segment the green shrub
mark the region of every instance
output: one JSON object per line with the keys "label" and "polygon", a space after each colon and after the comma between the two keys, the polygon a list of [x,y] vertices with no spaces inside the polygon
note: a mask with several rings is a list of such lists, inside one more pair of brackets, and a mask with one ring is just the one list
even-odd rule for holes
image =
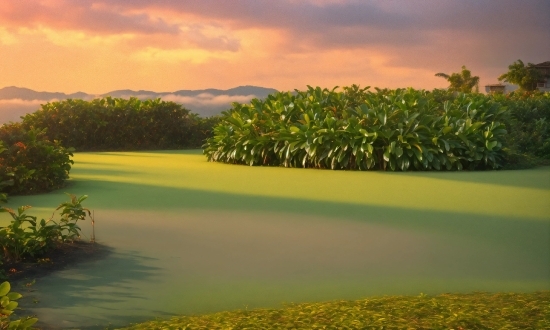
{"label": "green shrub", "polygon": [[0,156],[0,182],[3,182],[2,192],[10,194],[30,194],[49,191],[62,187],[68,177],[73,162],[70,158],[74,149],[64,147],[57,141],[48,140],[43,129],[26,129],[19,123],[13,123],[0,126],[0,140],[5,147]]}
{"label": "green shrub", "polygon": [[23,117],[23,126],[29,129],[33,128],[46,129],[46,134],[50,140],[59,140],[67,147],[73,147],[79,151],[102,150],[131,150],[189,148],[200,146],[206,137],[203,133],[209,129],[204,127],[209,122],[194,115],[177,103],[163,101],[159,99],[142,101],[136,98],[124,99],[107,97],[90,101],[74,99],[48,103],[42,106],[40,110]]}
{"label": "green shrub", "polygon": [[545,159],[550,159],[550,93],[532,92],[514,92],[507,95],[493,95],[492,97],[510,111],[511,116],[510,120],[506,123],[509,134],[506,137],[506,143],[513,152],[517,154],[522,154]]}
{"label": "green shrub", "polygon": [[32,327],[38,320],[37,318],[27,317],[23,319],[10,320],[10,315],[11,317],[18,305],[17,300],[23,296],[21,294],[14,292],[10,292],[11,287],[9,282],[4,282],[0,284],[0,330],[8,329],[11,330],[22,330],[33,329]]}
{"label": "green shrub", "polygon": [[80,237],[80,228],[77,221],[85,220],[90,211],[82,207],[81,203],[88,197],[85,195],[78,198],[74,195],[70,195],[70,201],[60,204],[55,211],[61,210],[61,218],[57,221],[53,220],[53,216],[48,220],[43,219],[38,222],[36,217],[25,214],[25,211],[31,206],[25,206],[19,207],[17,211],[4,207],[0,207],[0,212],[8,212],[13,219],[7,227],[0,227],[0,245],[2,248],[2,253],[1,257],[8,262],[18,262],[26,258],[34,258],[43,254],[63,243],[71,242]]}
{"label": "green shrub", "polygon": [[263,101],[256,99],[246,105],[234,103],[232,109],[224,113],[218,125],[214,129],[214,135],[204,146],[204,153],[209,160],[235,164],[362,170],[376,169],[385,170],[433,170],[494,169],[502,167],[504,137],[506,132],[503,122],[507,120],[508,114],[499,103],[480,94],[452,94],[445,98],[443,92],[432,93],[422,90],[406,89],[369,91],[354,85],[340,91],[308,87],[308,90],[273,94]]}

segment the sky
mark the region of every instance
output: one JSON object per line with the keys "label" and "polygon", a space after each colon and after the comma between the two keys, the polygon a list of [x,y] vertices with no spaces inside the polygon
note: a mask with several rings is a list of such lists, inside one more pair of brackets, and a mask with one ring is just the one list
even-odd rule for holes
{"label": "sky", "polygon": [[438,72],[459,72],[463,64],[480,78],[480,85],[498,82],[497,77],[507,71],[507,66],[518,59],[534,63],[550,61],[550,1],[546,0],[371,0],[155,0],[5,0],[0,3],[0,87],[11,86],[25,87],[40,91],[103,93],[119,89],[147,90],[165,92],[187,89],[217,88],[226,89],[242,85],[253,85],[285,90],[303,89],[310,85],[330,88],[355,84],[390,88],[409,87],[430,89],[448,87],[445,79],[433,75]]}

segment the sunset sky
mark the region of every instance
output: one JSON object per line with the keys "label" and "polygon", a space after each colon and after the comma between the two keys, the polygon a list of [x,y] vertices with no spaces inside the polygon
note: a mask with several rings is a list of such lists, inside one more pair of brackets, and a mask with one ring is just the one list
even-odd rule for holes
{"label": "sunset sky", "polygon": [[284,90],[303,89],[307,84],[328,87],[356,84],[383,87],[445,88],[446,80],[433,76],[438,72],[457,72],[463,64],[481,78],[481,85],[497,82],[497,78],[515,59],[536,63],[550,61],[550,0],[404,0],[400,1],[334,0],[158,0],[5,0],[0,3],[0,87],[11,86],[25,87],[40,91],[103,93],[118,89],[142,89],[160,92],[184,89],[218,88],[225,89],[242,85],[256,85]]}

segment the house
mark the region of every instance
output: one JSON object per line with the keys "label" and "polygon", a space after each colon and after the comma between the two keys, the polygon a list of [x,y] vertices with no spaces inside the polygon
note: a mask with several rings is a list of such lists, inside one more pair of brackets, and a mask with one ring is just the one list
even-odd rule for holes
{"label": "house", "polygon": [[544,79],[537,82],[537,88],[539,91],[546,92],[550,92],[550,60],[545,62],[534,65],[534,68],[541,73],[544,78]]}

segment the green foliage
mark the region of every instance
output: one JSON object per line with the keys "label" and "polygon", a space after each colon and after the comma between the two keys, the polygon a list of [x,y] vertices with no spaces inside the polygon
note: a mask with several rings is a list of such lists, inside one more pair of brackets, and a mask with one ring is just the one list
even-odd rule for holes
{"label": "green foliage", "polygon": [[450,84],[449,91],[465,93],[471,93],[474,88],[476,92],[478,92],[479,76],[471,76],[471,71],[464,66],[463,65],[460,73],[453,73],[450,75],[443,73],[438,73],[434,76],[445,78]]}
{"label": "green foliage", "polygon": [[55,211],[61,210],[59,221],[53,221],[53,216],[47,221],[43,219],[38,222],[36,217],[25,214],[25,211],[31,206],[21,206],[15,211],[5,207],[0,207],[0,212],[6,212],[10,214],[12,218],[11,223],[5,227],[0,227],[0,246],[2,247],[3,259],[9,262],[18,262],[26,258],[35,258],[63,243],[71,242],[80,237],[80,228],[78,225],[78,221],[86,219],[86,214],[90,215],[90,211],[81,205],[82,201],[86,199],[86,195],[82,196],[78,198],[74,195],[70,195],[70,201],[60,204]]}
{"label": "green foliage", "polygon": [[528,63],[526,67],[523,61],[518,59],[517,61],[512,64],[508,66],[509,71],[499,76],[498,80],[508,82],[519,86],[521,90],[528,91],[533,91],[537,89],[537,84],[540,80],[544,78],[540,72],[536,70],[533,63]]}
{"label": "green foliage", "polygon": [[23,296],[21,294],[14,292],[10,292],[11,287],[9,282],[4,282],[0,284],[0,330],[20,330],[35,329],[31,327],[39,320],[37,318],[27,317],[23,319],[11,320],[10,321],[10,317],[14,312],[18,305],[17,300]]}
{"label": "green foliage", "polygon": [[442,102],[437,100],[444,92],[432,93],[422,90],[406,89],[369,91],[354,85],[339,91],[309,87],[307,91],[273,94],[263,101],[255,99],[248,105],[235,103],[230,111],[225,112],[220,122],[214,129],[214,134],[203,147],[208,160],[237,164],[360,170],[378,169],[387,170],[436,170],[495,169],[501,166],[503,142],[506,131],[502,121],[506,119],[507,113],[500,104],[480,94],[459,94]]}
{"label": "green foliage", "polygon": [[136,98],[124,99],[107,97],[90,101],[72,99],[44,104],[40,110],[23,117],[23,127],[30,128],[46,129],[46,134],[50,140],[59,140],[67,147],[73,147],[80,151],[101,150],[126,150],[169,149],[187,147],[197,147],[201,145],[207,136],[209,129],[208,125],[216,119],[202,119],[194,115],[177,103],[163,101],[159,99],[142,101]]}
{"label": "green foliage", "polygon": [[0,127],[0,174],[0,185],[3,193],[16,194],[29,194],[49,191],[62,187],[68,177],[73,162],[70,158],[74,149],[64,147],[57,141],[48,140],[43,129],[26,129],[19,123],[11,123]]}
{"label": "green foliage", "polygon": [[243,310],[196,316],[183,316],[164,321],[153,321],[134,325],[125,329],[183,329],[187,330],[246,329],[422,329],[542,329],[550,329],[550,291],[531,293],[501,293],[445,294],[437,296],[420,295],[416,297],[396,296],[350,301],[340,301],[320,303],[308,303],[291,305],[281,309],[271,309]]}
{"label": "green foliage", "polygon": [[507,129],[509,133],[506,137],[506,145],[516,154],[525,155],[545,159],[550,159],[550,93],[532,92],[515,92],[507,95],[493,96],[497,102],[508,108],[512,117],[507,123]]}

